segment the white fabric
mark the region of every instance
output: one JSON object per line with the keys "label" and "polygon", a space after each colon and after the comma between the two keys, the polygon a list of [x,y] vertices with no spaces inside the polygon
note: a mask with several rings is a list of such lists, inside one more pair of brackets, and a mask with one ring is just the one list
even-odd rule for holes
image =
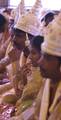
{"label": "white fabric", "polygon": [[50,81],[52,80],[48,79],[47,79],[45,84],[42,98],[40,110],[39,120],[46,120],[47,118],[48,109],[49,105],[50,92]]}
{"label": "white fabric", "polygon": [[54,14],[56,13],[50,10],[45,9],[41,11],[43,12],[42,13],[41,20],[45,18],[46,15],[50,13]]}
{"label": "white fabric", "polygon": [[43,51],[52,55],[61,56],[61,13],[57,16],[56,17],[45,29],[44,34],[44,39],[45,39],[42,45],[42,51]]}
{"label": "white fabric", "polygon": [[15,20],[15,24],[17,21],[19,16],[20,16],[25,13],[25,9],[24,0],[21,0],[19,4],[15,10],[14,8],[11,12],[11,14],[10,19],[11,19]]}
{"label": "white fabric", "polygon": [[25,14],[27,15],[23,15],[18,18],[18,22],[17,23],[14,27],[23,31],[27,33],[31,33],[30,34],[35,36],[40,34],[40,23],[41,23],[39,18],[40,10],[42,6],[41,4],[41,0],[36,0],[35,4],[32,8],[28,13]]}
{"label": "white fabric", "polygon": [[[39,16],[40,13],[39,13],[42,8],[42,3],[41,0],[36,0],[34,5],[30,11],[31,13],[34,13],[34,15]],[[39,13],[39,14],[38,13]]]}
{"label": "white fabric", "polygon": [[19,17],[20,16],[26,13],[25,4],[24,5],[24,0],[21,0],[21,1],[16,9],[16,10],[15,23],[16,23]]}
{"label": "white fabric", "polygon": [[30,13],[28,14],[23,16],[19,18],[17,23],[14,27],[23,31],[27,33],[30,33],[31,35],[35,35],[35,36],[40,34],[40,21],[34,14]]}

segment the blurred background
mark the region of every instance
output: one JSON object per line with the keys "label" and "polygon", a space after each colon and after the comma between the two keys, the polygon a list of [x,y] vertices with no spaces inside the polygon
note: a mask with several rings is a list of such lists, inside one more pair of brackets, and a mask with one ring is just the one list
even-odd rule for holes
{"label": "blurred background", "polygon": [[[45,9],[54,10],[60,10],[61,8],[61,0],[42,0],[42,4]],[[19,3],[21,0],[0,0],[0,8],[8,7],[12,8],[16,8],[16,7]],[[30,10],[31,6],[35,3],[35,0],[25,0],[25,4],[26,8],[29,8]]]}

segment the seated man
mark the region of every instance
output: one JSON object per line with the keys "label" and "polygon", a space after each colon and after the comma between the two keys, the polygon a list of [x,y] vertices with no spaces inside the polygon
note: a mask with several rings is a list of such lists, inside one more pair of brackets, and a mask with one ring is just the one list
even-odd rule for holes
{"label": "seated man", "polygon": [[[41,119],[42,120],[47,120],[45,119],[52,120],[58,120],[58,119],[60,120],[61,118],[61,101],[60,97],[61,99],[61,94],[60,89],[61,91],[61,33],[60,35],[61,31],[61,13],[59,13],[54,20],[55,21],[53,21],[46,27],[45,32],[44,38],[45,40],[42,45],[42,51],[41,58],[40,58],[38,63],[39,63],[40,68],[42,76],[46,78],[48,78],[50,78],[50,80],[47,79],[46,82],[45,86],[44,87],[44,92],[43,92],[41,104],[40,109],[39,120]],[[47,84],[48,82],[48,87],[46,86]],[[46,97],[46,101],[45,99]],[[47,90],[49,91],[46,91]]]}

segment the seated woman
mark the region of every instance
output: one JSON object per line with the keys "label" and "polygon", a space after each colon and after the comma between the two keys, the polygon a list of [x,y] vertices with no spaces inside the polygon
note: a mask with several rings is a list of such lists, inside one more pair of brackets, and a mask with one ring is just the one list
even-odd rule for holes
{"label": "seated woman", "polygon": [[[40,48],[41,44],[43,41],[43,37],[41,36],[36,36],[36,38],[35,36],[33,40],[32,38],[32,44],[30,49],[30,53],[26,64],[25,65],[22,69],[23,73],[23,75],[26,75],[27,80],[27,84],[25,84],[21,98],[17,101],[16,105],[17,109],[16,111],[16,115],[19,115],[22,111],[22,106],[23,108],[22,103],[25,107],[27,104],[29,108],[29,103],[33,103],[33,102],[35,99],[42,85],[43,81],[42,77],[41,76],[39,66],[38,68],[36,62],[40,57],[40,53],[41,49]],[[29,60],[30,62],[30,59],[32,64],[30,64]],[[27,103],[28,101],[28,105]]]}
{"label": "seated woman", "polygon": [[[0,64],[0,71],[2,68],[2,66],[4,67],[11,63],[15,63],[13,62],[18,60],[19,61],[18,54],[20,56],[21,53],[25,47],[26,41],[26,34],[28,34],[29,38],[32,39],[32,37],[36,36],[36,35],[40,34],[40,21],[37,16],[36,17],[33,13],[32,15],[32,12],[29,12],[29,13],[22,15],[20,16],[22,17],[19,17],[17,22],[14,27],[14,34],[12,38],[13,38],[12,41],[14,49],[14,52],[9,53],[7,57],[6,55],[6,58],[3,63],[1,60],[2,65]],[[16,84],[17,86],[16,82],[17,84],[17,80],[14,80],[13,85],[17,88],[13,88],[17,90],[15,90],[17,95],[18,92],[16,91],[18,90]],[[16,65],[12,65],[16,67],[15,68],[19,69],[18,68],[19,65],[17,63]],[[16,75],[16,69],[15,69],[13,71]],[[19,53],[16,51],[20,51],[20,53]],[[17,57],[18,59],[14,58]],[[29,19],[33,18],[32,19],[32,20]],[[15,52],[16,53],[16,57],[15,54]],[[25,20],[25,25],[24,23]]]}
{"label": "seated woman", "polygon": [[[12,53],[7,56],[9,57],[6,57],[6,64],[5,62],[4,66],[7,65],[8,62],[9,64],[13,62],[13,64],[15,60],[19,60],[17,52],[17,50],[21,52],[20,53],[19,56],[25,47],[26,41],[26,34],[28,34],[29,38],[32,39],[32,37],[33,37],[40,34],[40,21],[38,17],[37,15],[36,17],[36,12],[38,11],[35,10],[35,6],[34,8],[34,12],[33,9],[33,7],[31,11],[29,11],[29,13],[22,15],[20,16],[22,17],[19,17],[17,22],[14,27],[14,37],[13,35],[12,39],[13,37],[12,42],[13,40],[12,44],[13,42],[13,47],[17,49],[14,49],[13,55],[14,53],[13,57],[12,55],[11,57]],[[13,81],[13,85],[15,90],[16,95],[19,96],[18,93],[20,93],[18,88],[18,84],[17,83],[18,79],[14,79]],[[15,68],[17,67],[17,69],[19,68],[18,65],[19,66],[16,62],[16,65],[13,65],[14,67]],[[14,71],[15,74],[16,75],[17,70],[15,69],[14,69],[13,73]],[[16,54],[16,55],[18,59],[15,59],[15,52]],[[12,57],[14,59],[12,62]]]}
{"label": "seated woman", "polygon": [[[5,57],[6,50],[9,43],[10,42],[10,37],[9,36],[8,22],[6,19],[2,14],[0,14],[0,60]],[[6,83],[5,82],[8,82],[8,80],[6,80],[8,78],[6,69],[4,68],[0,71],[0,84]],[[4,80],[5,79],[5,80]]]}
{"label": "seated woman", "polygon": [[6,50],[8,45],[10,41],[8,38],[9,38],[9,31],[8,26],[8,22],[5,17],[1,14],[0,15],[0,34],[2,34],[0,42],[0,60],[5,56]]}

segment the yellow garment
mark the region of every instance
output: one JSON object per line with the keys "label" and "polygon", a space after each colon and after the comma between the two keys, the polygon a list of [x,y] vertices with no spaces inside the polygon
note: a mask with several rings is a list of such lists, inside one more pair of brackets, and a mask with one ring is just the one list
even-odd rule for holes
{"label": "yellow garment", "polygon": [[8,93],[3,96],[2,97],[2,103],[13,104],[15,104],[17,100],[17,97],[14,92],[14,95],[12,92],[11,94],[9,90],[9,93]]}
{"label": "yellow garment", "polygon": [[[7,83],[7,84],[0,86],[1,100],[0,101],[4,103],[4,102],[9,103],[13,103],[17,101],[17,97],[15,95],[14,89],[12,89],[13,87],[12,83]],[[17,61],[15,62],[14,62],[7,66],[8,76],[9,74],[9,79],[12,80],[13,75],[17,72],[18,68],[18,61]],[[6,56],[7,56],[9,52],[10,52],[13,47],[11,42],[10,42],[7,48],[6,52]]]}
{"label": "yellow garment", "polygon": [[[42,76],[41,76],[39,67],[36,68],[36,67],[29,66],[32,67],[31,70],[32,70],[32,77],[30,81],[28,78],[30,77],[27,77],[27,84],[25,86],[23,90],[22,97],[17,101],[16,106],[19,106],[21,104],[21,99],[22,101],[25,100],[25,99],[28,100],[30,98],[33,99],[36,98],[36,96],[39,91],[40,88],[43,82],[43,79]],[[26,64],[30,62],[30,59],[28,57],[26,63],[25,62],[21,62],[24,61],[24,54],[22,53],[22,58],[21,58],[21,61],[20,63],[22,67],[22,65]],[[30,76],[31,77],[31,76]]]}
{"label": "yellow garment", "polygon": [[[20,60],[16,61],[7,66],[7,69],[10,80],[12,80],[13,75],[16,73],[19,67],[19,61]],[[8,46],[6,51],[6,55],[8,55],[8,54],[11,50],[13,47],[11,41]]]}
{"label": "yellow garment", "polygon": [[[61,120],[61,119],[59,119],[59,116],[61,116],[59,115],[61,110],[61,106],[59,106],[59,103],[61,104],[60,102],[57,104],[57,102],[59,99],[61,95],[61,92],[60,91],[61,91],[61,82],[59,84],[57,88],[55,96],[51,106],[48,111],[48,106],[49,106],[49,96],[50,96],[50,89],[49,89],[49,92],[48,91],[46,91],[46,89],[48,90],[49,87],[47,88],[47,85],[46,88],[45,87],[43,93],[44,98],[42,97],[42,99],[43,101],[41,102],[41,108],[40,108],[40,117],[39,117],[39,120],[46,120],[47,117],[47,114],[44,114],[47,113],[49,111],[50,112],[50,115],[52,113],[52,115],[51,118],[52,118],[53,115],[53,118],[54,118],[55,115],[57,110],[57,112],[59,113],[57,116],[57,119],[54,119],[54,120],[58,120],[58,119]],[[53,119],[48,119],[48,120],[53,120]],[[46,99],[46,97],[48,98]],[[58,109],[58,112],[57,109]],[[45,103],[47,103],[45,104]],[[43,111],[41,112],[41,111]],[[50,85],[49,86],[50,86]],[[45,96],[46,95],[46,96]],[[58,106],[58,107],[57,107]],[[55,113],[55,114],[54,113]],[[42,117],[41,117],[42,116]]]}
{"label": "yellow garment", "polygon": [[34,100],[29,99],[28,100],[22,101],[20,105],[16,108],[15,116],[16,114],[16,116],[19,115],[28,108],[32,105],[33,101]]}
{"label": "yellow garment", "polygon": [[[31,78],[32,80],[29,81],[28,84],[24,87],[23,94],[22,94],[22,99],[25,99],[31,97],[31,98],[35,98],[37,94],[39,92],[39,90],[42,84],[42,80],[43,78],[41,76],[39,68],[35,68],[33,67],[33,69],[32,69],[32,78]],[[30,76],[31,77],[31,76]]]}
{"label": "yellow garment", "polygon": [[[12,64],[11,64],[6,67],[7,69],[8,74],[10,81],[12,78]],[[7,56],[9,52],[10,52],[13,47],[11,42],[10,42],[7,48],[6,52],[6,56]]]}
{"label": "yellow garment", "polygon": [[32,81],[28,82],[27,85],[26,84],[23,90],[22,97],[17,101],[16,106],[17,107],[21,105],[23,103],[21,102],[27,100],[31,98],[31,99],[35,99],[42,85],[43,81],[42,77],[41,77],[39,68],[33,68],[33,77]]}
{"label": "yellow garment", "polygon": [[1,97],[2,97],[1,102],[2,103],[15,104],[17,100],[17,95],[16,97],[15,92],[13,88],[9,90],[8,90],[4,93],[3,93]]}
{"label": "yellow garment", "polygon": [[[40,114],[42,116],[39,118],[37,117],[35,118],[33,117],[33,119],[32,120],[47,120],[48,119],[48,120],[61,120],[61,99],[56,106],[56,104],[54,104],[55,106],[53,106],[53,108],[52,108],[52,113],[50,115],[49,118],[47,118],[48,117],[46,113],[48,112],[48,106],[49,106],[50,82],[49,80],[48,81],[46,80],[46,83],[44,84],[44,89],[43,92],[41,92],[41,94],[39,94],[40,97],[42,96],[42,99],[43,101],[42,102],[40,101],[42,105],[41,105],[42,110],[40,109],[40,113],[42,111],[43,113]],[[35,109],[34,106],[30,107],[29,109],[26,109],[23,113],[16,117],[14,117],[13,119],[10,120],[22,120],[22,117],[24,120],[31,120],[31,116],[34,116],[34,111],[35,111]],[[54,103],[54,101],[55,101],[55,103],[57,102],[56,100],[58,100],[59,99],[59,96],[57,95],[61,91],[61,87],[60,87],[61,86],[61,82],[59,84],[57,88],[56,94],[54,100],[53,100],[53,103]],[[25,119],[25,117],[24,116],[27,116],[28,119]],[[29,115],[27,113],[29,113]],[[46,90],[48,90],[46,91]],[[41,94],[43,94],[41,95]],[[57,99],[55,100],[55,99]],[[36,115],[37,116],[37,114]],[[43,115],[45,115],[43,116]],[[47,107],[47,108],[46,108]],[[45,110],[46,110],[46,111]],[[46,118],[47,118],[47,119]]]}
{"label": "yellow garment", "polygon": [[61,82],[59,82],[58,88],[57,88],[54,100],[50,108],[49,109],[50,114],[52,112],[53,112],[54,109],[60,96],[61,96]]}
{"label": "yellow garment", "polygon": [[11,41],[10,41],[6,51],[6,56],[7,56],[9,52],[10,52],[13,47]]}
{"label": "yellow garment", "polygon": [[12,88],[12,84],[10,82],[2,85],[0,85],[0,94],[2,94],[11,89]]}
{"label": "yellow garment", "polygon": [[41,104],[40,113],[39,120],[46,120],[47,118],[48,109],[49,105],[50,92],[50,79],[47,79],[45,84],[43,93],[42,98]]}
{"label": "yellow garment", "polygon": [[12,88],[12,84],[10,83],[5,83],[7,84],[0,85],[0,105],[2,102],[3,95],[7,93],[8,92],[9,94]]}

